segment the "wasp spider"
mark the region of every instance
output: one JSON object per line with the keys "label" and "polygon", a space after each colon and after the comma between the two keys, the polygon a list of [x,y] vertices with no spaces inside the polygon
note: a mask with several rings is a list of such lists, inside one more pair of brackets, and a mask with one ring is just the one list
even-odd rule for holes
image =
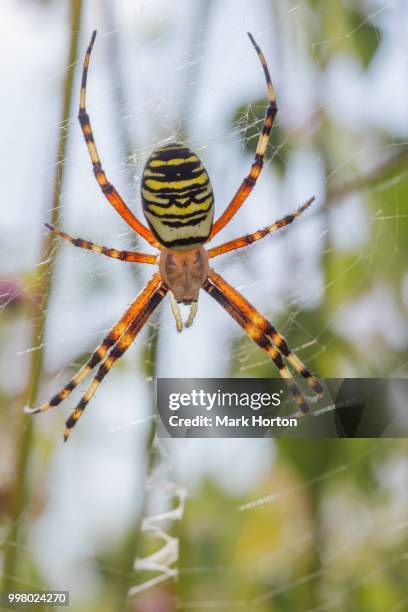
{"label": "wasp spider", "polygon": [[158,265],[158,270],[79,371],[49,402],[37,408],[27,408],[26,412],[35,413],[44,412],[60,404],[89,373],[99,365],[95,376],[75,409],[67,420],[64,435],[65,442],[98,387],[113,365],[125,352],[164,297],[168,294],[178,330],[182,330],[183,326],[178,303],[191,305],[186,326],[191,326],[196,313],[199,290],[203,289],[221,305],[259,347],[269,355],[288,385],[301,412],[308,412],[308,406],[284,359],[303,377],[318,396],[322,394],[322,386],[289,347],[286,341],[270,322],[216,272],[209,265],[209,260],[221,254],[245,247],[277,230],[290,224],[308,208],[314,199],[310,199],[293,213],[256,232],[208,249],[203,248],[235,215],[254,187],[262,168],[264,155],[277,109],[274,91],[264,55],[251,34],[247,34],[262,64],[267,86],[268,104],[252,167],[221,216],[213,224],[214,206],[213,192],[208,174],[198,156],[185,145],[173,143],[155,149],[147,161],[143,173],[141,188],[143,209],[149,228],[139,222],[105,175],[96,146],[86,106],[86,91],[88,67],[96,35],[94,31],[84,60],[78,117],[89,153],[95,177],[104,195],[129,226],[151,245],[160,251],[157,255],[113,249],[73,237],[53,227],[47,226],[60,237],[76,246],[124,261]]}

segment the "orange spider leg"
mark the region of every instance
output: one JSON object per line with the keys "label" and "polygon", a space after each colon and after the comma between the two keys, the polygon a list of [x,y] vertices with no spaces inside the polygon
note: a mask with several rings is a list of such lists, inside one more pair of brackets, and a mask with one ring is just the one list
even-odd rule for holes
{"label": "orange spider leg", "polygon": [[87,405],[92,398],[101,382],[108,373],[114,364],[125,352],[134,340],[138,333],[165,296],[168,290],[162,283],[152,292],[150,292],[150,296],[140,309],[133,321],[101,365],[98,370],[96,375],[92,381],[75,409],[67,420],[64,435],[64,442],[66,442],[73,428],[83,413]]}
{"label": "orange spider leg", "polygon": [[285,381],[293,395],[302,413],[308,412],[309,408],[301,391],[294,379],[290,371],[285,365],[281,355],[263,331],[245,315],[243,311],[221,290],[208,278],[203,287],[228,313],[244,330],[253,341],[268,354],[275,364],[279,371],[280,375]]}
{"label": "orange spider leg", "polygon": [[79,113],[78,117],[91,160],[95,177],[103,193],[108,200],[130,227],[153,246],[157,248],[162,248],[148,228],[143,225],[134,215],[127,206],[115,188],[108,180],[102,167],[101,162],[94,139],[89,116],[86,110],[86,97],[87,75],[90,58],[96,35],[96,29],[93,34],[84,59],[80,97]]}
{"label": "orange spider leg", "polygon": [[214,270],[210,269],[209,278],[212,282],[222,293],[227,299],[231,303],[243,314],[245,318],[258,328],[261,332],[267,336],[275,347],[279,350],[298,373],[304,378],[315,393],[321,396],[323,389],[315,377],[306,367],[303,363],[291,350],[288,345],[286,340],[261,313],[260,313],[237,291],[218,274]]}
{"label": "orange spider leg", "polygon": [[69,242],[75,246],[108,256],[115,259],[120,259],[121,261],[142,263],[147,264],[157,264],[157,255],[146,254],[130,251],[113,249],[79,238],[75,238],[64,232],[55,228],[52,226],[46,223],[46,227],[55,233],[60,237]]}
{"label": "orange spider leg", "polygon": [[60,404],[95,367],[101,362],[108,352],[118,341],[134,319],[142,312],[151,297],[160,285],[161,281],[160,273],[156,273],[149,282],[145,288],[132,303],[121,318],[110,331],[103,341],[95,350],[85,365],[79,371],[49,402],[44,404],[37,408],[25,407],[25,413],[35,413],[44,412]]}
{"label": "orange spider leg", "polygon": [[215,235],[229,222],[239,209],[252,190],[262,169],[264,157],[274,119],[277,113],[277,109],[275,95],[265,57],[261,50],[250,33],[247,33],[260,59],[264,72],[267,85],[268,95],[268,104],[265,115],[262,130],[259,139],[255,155],[255,159],[250,172],[244,180],[226,209],[214,224],[210,233],[209,240]]}
{"label": "orange spider leg", "polygon": [[293,213],[285,216],[271,225],[266,227],[251,234],[240,237],[226,243],[219,245],[208,250],[209,259],[225,253],[245,247],[286,226],[290,224],[302,214],[311,204],[316,199],[313,195],[305,204],[300,207]]}

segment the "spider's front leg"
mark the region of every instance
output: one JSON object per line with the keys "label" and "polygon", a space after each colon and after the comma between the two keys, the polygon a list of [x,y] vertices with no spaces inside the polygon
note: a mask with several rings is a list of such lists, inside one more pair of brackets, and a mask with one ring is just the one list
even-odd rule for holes
{"label": "spider's front leg", "polygon": [[95,367],[101,363],[97,373],[77,407],[68,420],[64,438],[66,440],[72,428],[79,418],[101,382],[117,359],[122,356],[125,351],[166,294],[167,290],[162,283],[160,274],[156,273],[120,319],[93,353],[89,360],[69,382],[47,403],[37,408],[24,407],[25,412],[31,414],[45,412],[60,404]]}
{"label": "spider's front leg", "polygon": [[203,288],[230,314],[249,336],[261,348],[266,351],[277,367],[281,376],[285,379],[302,413],[308,412],[309,408],[301,391],[295,382],[289,369],[285,366],[281,354],[283,354],[296,371],[303,376],[316,394],[321,397],[323,390],[320,384],[317,380],[294,353],[290,349],[286,341],[265,317],[260,314],[247,300],[218,274],[214,270],[210,270],[208,278]]}
{"label": "spider's front leg", "polygon": [[168,290],[161,282],[150,295],[148,299],[130,325],[101,365],[80,401],[67,420],[64,435],[64,442],[66,442],[73,428],[83,413],[87,405],[94,395],[97,389],[114,364],[126,351],[132,343],[139,332],[157,307],[166,295]]}

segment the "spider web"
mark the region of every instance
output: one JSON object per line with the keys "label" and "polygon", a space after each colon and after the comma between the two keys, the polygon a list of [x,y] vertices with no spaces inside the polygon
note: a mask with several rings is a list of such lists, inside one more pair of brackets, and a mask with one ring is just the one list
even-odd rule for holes
{"label": "spider web", "polygon": [[[216,260],[214,267],[274,322],[306,364],[313,363],[321,376],[407,376],[408,278],[403,238],[407,235],[406,180],[407,116],[406,39],[401,24],[404,10],[401,1],[377,2],[339,3],[337,14],[322,2],[248,3],[176,3],[187,19],[179,21],[164,2],[145,4],[120,1],[113,16],[93,7],[84,14],[81,54],[96,20],[99,31],[89,74],[88,106],[105,171],[133,210],[141,212],[137,196],[144,159],[158,143],[186,137],[190,146],[203,158],[214,187],[219,213],[249,169],[261,124],[265,94],[262,72],[244,33],[250,29],[265,52],[277,92],[279,109],[263,172],[252,195],[214,245],[262,227],[293,210],[314,193],[317,203],[286,231]],[[14,576],[23,590],[70,588],[74,609],[93,609],[105,598],[107,610],[118,608],[124,582],[135,592],[156,585],[134,600],[142,610],[178,610],[297,609],[300,592],[304,611],[350,609],[362,600],[361,609],[395,612],[406,608],[408,599],[398,585],[407,563],[406,443],[402,441],[297,441],[297,448],[268,440],[170,440],[150,477],[146,443],[154,417],[152,411],[155,377],[274,376],[271,361],[237,329],[215,302],[202,295],[194,328],[177,335],[167,302],[107,378],[65,448],[60,442],[64,420],[75,401],[36,420],[29,481],[31,493],[19,519],[28,539],[12,542],[33,569]],[[15,483],[11,469],[20,446],[14,434],[15,414],[26,385],[31,355],[40,345],[27,345],[31,319],[35,321],[38,283],[40,228],[55,168],[53,147],[59,127],[59,101],[55,91],[64,55],[61,6],[28,6],[22,11],[8,3],[3,21],[3,72],[10,80],[10,99],[3,101],[9,122],[1,147],[7,184],[3,207],[0,395],[3,406],[0,463],[0,542],[6,542],[12,526],[8,519],[9,499]],[[76,371],[149,277],[150,268],[123,264],[55,242],[51,297],[46,313],[45,362],[38,403],[45,401]],[[69,138],[59,226],[71,234],[116,248],[145,248],[101,199],[74,114],[66,127]],[[133,548],[137,573],[119,560],[120,543],[140,523],[143,541]],[[366,37],[378,48],[366,70],[358,59],[359,33],[370,25]],[[8,58],[17,38],[26,42],[15,50],[23,96],[18,91]],[[385,574],[387,581],[380,592],[377,584]],[[77,66],[74,99],[80,82]],[[340,21],[346,7],[350,21]]]}

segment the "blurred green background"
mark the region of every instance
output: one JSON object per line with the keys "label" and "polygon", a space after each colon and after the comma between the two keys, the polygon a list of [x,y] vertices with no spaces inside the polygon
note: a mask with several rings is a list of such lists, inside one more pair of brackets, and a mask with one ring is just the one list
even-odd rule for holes
{"label": "blurred green background", "polygon": [[[277,376],[272,364],[205,295],[193,328],[178,336],[167,302],[104,383],[66,446],[62,445],[63,423],[76,400],[40,417],[28,418],[21,407],[45,402],[75,372],[147,280],[151,269],[113,261],[60,244],[43,227],[50,221],[74,235],[116,248],[137,248],[142,245],[99,193],[76,118],[82,57],[93,28],[99,29],[89,74],[88,107],[106,174],[140,217],[139,180],[145,159],[157,144],[175,139],[185,141],[203,158],[214,187],[218,214],[222,211],[251,165],[266,101],[263,73],[245,34],[251,30],[266,55],[277,95],[278,112],[263,172],[252,195],[216,243],[259,229],[293,210],[314,194],[317,203],[289,229],[237,254],[220,257],[215,267],[282,330],[302,359],[321,377],[406,377],[408,368],[408,137],[407,10],[404,1],[228,1],[200,0],[155,1],[4,0],[0,9],[3,135],[0,145],[3,175],[3,193],[0,274],[0,564],[3,590],[70,589],[73,611],[139,610],[147,612],[182,610],[339,611],[395,612],[408,609],[407,575],[408,477],[406,440],[185,440],[154,441],[154,382],[156,377]],[[177,571],[177,576],[153,583],[164,573],[132,568],[135,560],[160,549],[164,541],[153,535],[145,518],[169,512],[169,520],[152,522],[168,535],[169,555],[160,561]],[[151,579],[154,586],[128,597],[128,590]]]}

